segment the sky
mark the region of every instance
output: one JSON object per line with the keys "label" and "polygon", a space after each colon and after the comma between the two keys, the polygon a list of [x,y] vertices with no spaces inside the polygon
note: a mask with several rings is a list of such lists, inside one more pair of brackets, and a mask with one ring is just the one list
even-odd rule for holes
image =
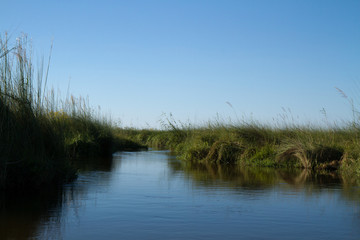
{"label": "sky", "polygon": [[[38,64],[43,56],[47,60],[52,43],[50,70],[47,84],[65,96],[68,91],[75,96],[88,97],[91,105],[124,127],[159,128],[164,117],[171,114],[177,121],[199,125],[212,121],[232,121],[253,120],[268,124],[283,122],[302,124],[322,124],[352,121],[351,98],[356,108],[360,103],[360,0],[338,0],[215,0],[120,1],[104,0],[100,1],[82,0],[27,1],[1,0],[0,33],[3,38],[6,31],[12,41],[25,32],[32,41],[34,58]],[[335,87],[342,90],[349,98],[344,98]]]}

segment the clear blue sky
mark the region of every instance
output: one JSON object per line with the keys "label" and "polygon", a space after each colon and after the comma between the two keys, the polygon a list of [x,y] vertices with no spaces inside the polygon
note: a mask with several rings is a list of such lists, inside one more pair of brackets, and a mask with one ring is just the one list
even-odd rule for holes
{"label": "clear blue sky", "polygon": [[[1,0],[0,33],[9,32],[15,39],[22,31],[32,38],[36,59],[48,54],[52,39],[54,43],[48,84],[65,94],[70,80],[70,91],[75,95],[88,96],[93,107],[100,106],[104,114],[111,113],[113,119],[121,119],[123,126],[158,127],[162,113],[172,113],[176,119],[198,124],[217,117],[236,119],[235,111],[239,118],[252,116],[256,120],[268,122],[284,113],[282,108],[290,109],[295,121],[304,122],[322,123],[324,118],[321,111],[324,107],[330,121],[351,119],[351,107],[334,88],[339,87],[358,103],[360,96],[360,1],[304,0],[300,1],[282,0],[233,0],[213,1],[209,0],[153,1],[112,1],[108,0],[96,1],[31,1]],[[232,103],[232,109],[226,102]]]}

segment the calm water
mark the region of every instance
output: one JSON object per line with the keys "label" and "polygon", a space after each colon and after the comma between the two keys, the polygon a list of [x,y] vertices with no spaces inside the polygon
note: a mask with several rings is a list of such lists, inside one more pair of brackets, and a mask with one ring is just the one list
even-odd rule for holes
{"label": "calm water", "polygon": [[266,169],[238,169],[215,166],[191,165],[179,162],[176,158],[163,151],[148,151],[150,152],[119,153],[111,160],[104,160],[100,165],[89,162],[83,164],[83,171],[75,182],[58,191],[45,191],[41,196],[1,200],[0,211],[0,239],[222,239],[360,239],[360,188],[350,182],[333,175],[312,174],[305,171],[290,172]]}

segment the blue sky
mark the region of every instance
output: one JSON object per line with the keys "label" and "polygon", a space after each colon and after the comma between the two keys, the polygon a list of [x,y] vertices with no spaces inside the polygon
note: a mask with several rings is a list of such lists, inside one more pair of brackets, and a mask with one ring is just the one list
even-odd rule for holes
{"label": "blue sky", "polygon": [[[2,36],[6,30],[15,39],[21,32],[26,33],[32,38],[35,60],[47,55],[53,40],[53,47],[49,78],[49,84],[65,95],[70,81],[70,92],[77,96],[89,97],[91,105],[101,107],[103,113],[121,121],[123,126],[148,127],[158,127],[162,113],[172,113],[175,119],[200,124],[219,116],[223,119],[252,118],[261,122],[279,122],[283,114],[299,123],[324,124],[324,116],[320,111],[325,108],[329,122],[352,119],[351,106],[334,88],[339,87],[357,103],[360,95],[360,1],[305,0],[301,1],[282,0],[216,1],[207,0],[177,1],[66,1],[30,1],[2,0],[0,19],[0,31]],[[226,103],[230,102],[233,108]]]}

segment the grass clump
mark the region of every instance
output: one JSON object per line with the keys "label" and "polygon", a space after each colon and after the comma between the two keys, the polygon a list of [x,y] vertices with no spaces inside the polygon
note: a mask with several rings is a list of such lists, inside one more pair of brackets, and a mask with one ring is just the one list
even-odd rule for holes
{"label": "grass clump", "polygon": [[341,148],[334,146],[326,146],[319,144],[306,143],[298,141],[292,141],[294,142],[285,144],[280,146],[279,152],[277,156],[279,161],[296,161],[300,163],[303,168],[312,169],[318,168],[321,169],[337,169],[343,156],[344,152]]}
{"label": "grass clump", "polygon": [[226,141],[215,141],[210,148],[205,159],[208,162],[224,164],[234,163],[236,162],[238,157],[243,153],[244,149],[240,144],[236,142]]}

